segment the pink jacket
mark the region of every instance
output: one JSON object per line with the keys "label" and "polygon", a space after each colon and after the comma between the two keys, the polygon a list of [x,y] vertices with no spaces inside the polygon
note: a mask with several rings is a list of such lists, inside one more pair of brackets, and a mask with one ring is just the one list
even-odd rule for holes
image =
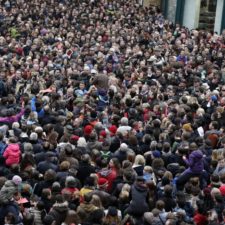
{"label": "pink jacket", "polygon": [[3,156],[6,160],[6,165],[9,166],[13,165],[14,164],[18,164],[20,161],[20,157],[21,151],[20,153],[20,148],[19,144],[9,144],[5,151],[4,152]]}

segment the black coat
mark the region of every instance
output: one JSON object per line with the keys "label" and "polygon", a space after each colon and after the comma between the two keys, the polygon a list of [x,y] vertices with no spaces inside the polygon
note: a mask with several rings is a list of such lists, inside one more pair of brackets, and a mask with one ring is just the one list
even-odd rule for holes
{"label": "black coat", "polygon": [[57,171],[58,167],[54,164],[49,161],[42,161],[44,162],[40,162],[37,167],[37,169],[40,173],[44,174],[48,169],[53,169],[51,170]]}
{"label": "black coat", "polygon": [[141,216],[146,212],[149,210],[148,204],[147,202],[148,194],[148,190],[146,186],[140,185],[137,183],[135,183],[131,188],[131,201],[129,206],[127,210],[127,213],[135,216]]}
{"label": "black coat", "polygon": [[83,185],[86,178],[90,176],[91,173],[95,173],[95,167],[94,167],[87,162],[82,162],[82,160],[79,164],[78,172],[77,173],[77,177],[80,181],[82,185]]}
{"label": "black coat", "polygon": [[65,202],[63,203],[56,203],[54,204],[52,209],[50,211],[48,215],[52,216],[54,218],[55,224],[56,225],[61,225],[64,221],[67,215],[68,209],[69,211],[68,204],[69,203]]}

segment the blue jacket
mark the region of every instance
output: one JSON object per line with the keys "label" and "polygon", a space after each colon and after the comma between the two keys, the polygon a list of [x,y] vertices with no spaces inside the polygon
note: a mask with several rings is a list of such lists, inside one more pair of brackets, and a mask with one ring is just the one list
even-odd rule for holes
{"label": "blue jacket", "polygon": [[36,103],[36,97],[33,97],[31,100],[31,110],[37,112],[38,114],[38,117],[41,118],[44,116],[44,109],[43,108],[38,112],[37,111],[35,103]]}

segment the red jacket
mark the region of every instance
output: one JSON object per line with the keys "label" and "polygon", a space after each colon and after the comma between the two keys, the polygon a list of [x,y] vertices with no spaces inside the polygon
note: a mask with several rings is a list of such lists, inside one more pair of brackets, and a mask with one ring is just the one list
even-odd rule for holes
{"label": "red jacket", "polygon": [[18,164],[20,161],[20,156],[21,154],[19,144],[9,144],[5,151],[4,152],[3,156],[6,160],[6,165],[9,166],[13,165],[14,164]]}
{"label": "red jacket", "polygon": [[116,178],[117,177],[117,173],[115,169],[113,168],[109,168],[111,169],[104,169],[102,170],[97,174],[99,178],[102,177],[106,179],[107,179],[108,183],[107,190],[109,192],[111,191],[113,182]]}
{"label": "red jacket", "polygon": [[204,215],[197,213],[194,217],[194,221],[196,225],[207,225],[208,223],[207,217]]}

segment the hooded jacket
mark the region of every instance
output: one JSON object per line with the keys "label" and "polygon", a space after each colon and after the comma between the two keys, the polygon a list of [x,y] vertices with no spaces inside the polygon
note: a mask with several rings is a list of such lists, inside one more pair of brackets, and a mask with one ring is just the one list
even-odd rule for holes
{"label": "hooded jacket", "polygon": [[0,194],[0,205],[2,204],[6,204],[10,202],[10,201],[13,197],[13,196],[18,190],[18,188],[11,180],[7,180],[2,188],[1,187]]}
{"label": "hooded jacket", "polygon": [[146,212],[149,210],[148,205],[146,200],[147,198],[148,193],[147,188],[146,186],[135,183],[136,184],[132,185],[131,191],[132,199],[128,208],[128,212],[133,215],[141,216]]}
{"label": "hooded jacket", "polygon": [[190,167],[186,170],[186,172],[197,173],[201,173],[203,170],[204,169],[203,156],[202,152],[199,150],[195,150],[197,151],[193,151],[189,156],[188,160],[185,160],[186,164]]}
{"label": "hooded jacket", "polygon": [[16,144],[12,143],[14,144],[9,144],[5,151],[4,152],[3,156],[6,160],[6,162],[5,162],[7,166],[10,166],[14,164],[18,164],[20,161],[20,156],[21,154],[19,144]]}
{"label": "hooded jacket", "polygon": [[64,221],[67,215],[68,209],[69,211],[68,204],[67,202],[62,202],[64,203],[56,203],[54,204],[52,209],[51,210],[48,215],[51,215],[54,219],[56,225],[61,225]]}
{"label": "hooded jacket", "polygon": [[115,169],[114,168],[106,169],[107,168],[103,169],[98,173],[98,177],[101,178],[101,177],[106,178],[108,182],[107,191],[110,192],[111,192],[113,183],[117,176],[117,173]]}

